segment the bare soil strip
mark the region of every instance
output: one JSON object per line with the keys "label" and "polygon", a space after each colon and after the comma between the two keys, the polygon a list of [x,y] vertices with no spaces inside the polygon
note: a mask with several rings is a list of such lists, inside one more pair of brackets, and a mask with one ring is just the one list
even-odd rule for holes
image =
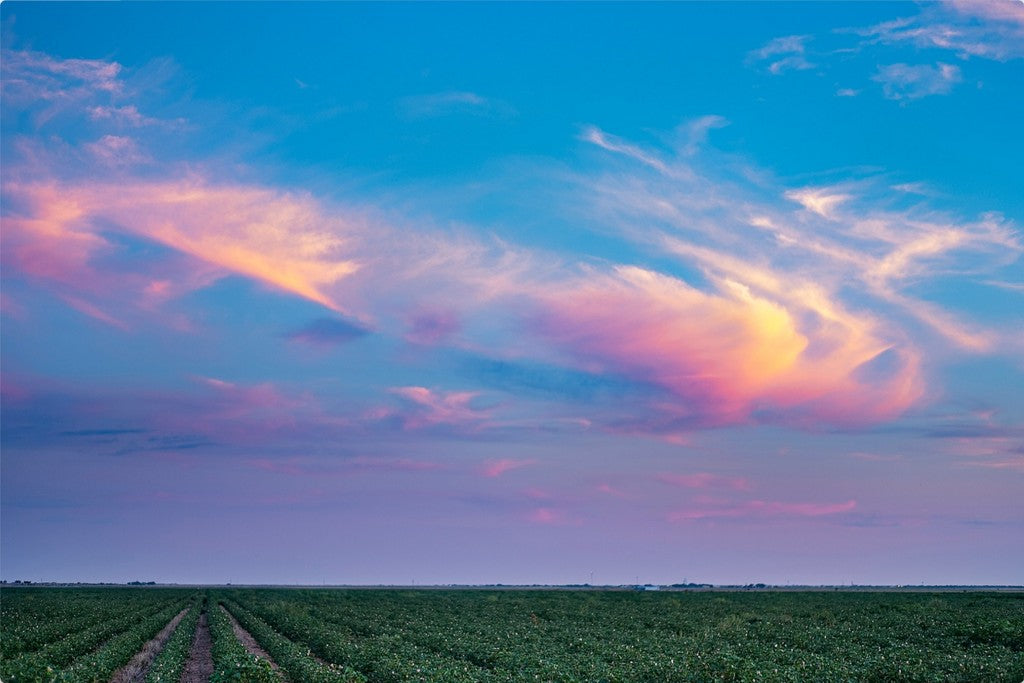
{"label": "bare soil strip", "polygon": [[283,672],[281,672],[279,667],[273,659],[258,643],[252,635],[241,626],[230,612],[221,605],[220,607],[224,612],[230,623],[237,639],[247,650],[251,654],[266,660],[279,676],[283,676]]}
{"label": "bare soil strip", "polygon": [[200,617],[187,662],[179,683],[208,683],[214,668],[211,649],[212,642],[207,620],[207,615],[204,611]]}
{"label": "bare soil strip", "polygon": [[110,683],[143,683],[153,661],[163,648],[177,626],[189,610],[186,608],[181,611],[153,638],[144,645],[140,651],[133,656],[129,663],[114,673]]}

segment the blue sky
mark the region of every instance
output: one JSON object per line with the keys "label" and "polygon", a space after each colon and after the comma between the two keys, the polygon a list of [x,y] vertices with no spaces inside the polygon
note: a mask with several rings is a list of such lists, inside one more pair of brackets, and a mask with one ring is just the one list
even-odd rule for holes
{"label": "blue sky", "polygon": [[31,579],[353,583],[546,582],[706,582],[1020,583],[1024,457],[1024,324],[1020,178],[1024,4],[991,3],[363,4],[3,4],[2,577]]}

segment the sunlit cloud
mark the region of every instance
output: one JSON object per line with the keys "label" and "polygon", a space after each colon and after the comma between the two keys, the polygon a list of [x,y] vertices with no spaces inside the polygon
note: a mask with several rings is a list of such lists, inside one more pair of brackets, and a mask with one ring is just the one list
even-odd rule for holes
{"label": "sunlit cloud", "polygon": [[[996,330],[985,330],[933,303],[914,298],[905,290],[908,281],[979,275],[985,270],[994,271],[1018,260],[1023,248],[1015,226],[996,215],[984,215],[973,221],[958,220],[921,206],[896,211],[874,198],[880,193],[869,184],[783,189],[781,194],[805,207],[810,215],[800,215],[758,196],[760,188],[694,176],[684,182],[667,158],[642,159],[655,153],[634,146],[602,147],[639,161],[651,172],[635,167],[629,183],[606,184],[603,178],[584,180],[598,197],[600,209],[617,218],[617,225],[634,240],[677,255],[687,263],[697,265],[726,294],[735,282],[748,288],[751,293],[782,305],[798,328],[810,324],[829,341],[823,348],[847,348],[855,366],[891,347],[904,357],[908,371],[918,353],[906,343],[911,333],[899,319],[885,316],[880,308],[873,314],[852,311],[840,289],[848,285],[859,287],[914,318],[963,349],[986,350],[1007,337]],[[733,195],[731,203],[715,199],[723,192]],[[705,220],[709,210],[719,215],[715,222]],[[830,222],[826,230],[818,222],[822,217]],[[695,203],[694,194],[705,199]]]}
{"label": "sunlit cloud", "polygon": [[[113,227],[167,246],[228,272],[242,274],[341,312],[343,307],[326,292],[327,287],[359,270],[358,262],[344,257],[346,222],[343,218],[325,215],[310,197],[256,187],[212,186],[194,178],[178,181],[140,181],[116,184],[85,183],[65,186],[54,183],[5,183],[5,194],[30,209],[28,215],[11,219],[13,233],[7,240],[22,242],[15,255],[22,267],[32,274],[68,277],[60,262],[68,252],[78,265],[74,272],[79,272],[96,251],[108,245],[99,230]],[[54,240],[72,240],[76,247],[46,248]]]}
{"label": "sunlit cloud", "polygon": [[[107,175],[83,180],[65,176],[60,167],[30,165],[4,176],[4,265],[14,272],[52,288],[59,298],[86,315],[125,329],[123,292],[130,291],[139,310],[155,313],[184,294],[234,274],[345,316],[323,317],[283,336],[292,341],[328,345],[350,342],[369,331],[426,347],[448,347],[505,360],[520,359],[625,382],[643,396],[626,406],[579,407],[563,402],[560,413],[541,416],[519,405],[499,422],[476,389],[448,392],[415,385],[386,388],[402,405],[363,410],[365,420],[397,424],[408,430],[441,427],[461,430],[589,427],[686,443],[692,430],[762,422],[804,426],[866,424],[895,418],[918,403],[928,388],[923,366],[928,341],[906,321],[911,319],[959,348],[982,353],[1006,343],[1007,331],[983,326],[911,293],[909,283],[980,273],[1012,263],[1022,251],[1015,225],[994,215],[967,222],[922,207],[894,210],[869,180],[831,185],[767,186],[760,170],[728,178],[695,153],[724,119],[710,114],[677,127],[674,146],[664,149],[627,141],[591,125],[581,138],[609,153],[565,191],[567,203],[592,207],[588,218],[632,248],[654,252],[671,263],[657,267],[609,262],[524,247],[496,238],[390,216],[384,221],[368,209],[325,200],[308,191],[218,179],[199,165],[187,172],[175,167],[162,174],[132,168],[142,147],[112,131],[92,153],[112,159]],[[122,252],[122,236],[163,248],[158,264],[115,273],[97,264]],[[143,124],[134,105],[79,101],[80,116],[111,125]],[[806,36],[793,36],[761,48],[759,59],[803,51]],[[93,94],[121,72],[90,65]],[[455,93],[452,102],[480,105],[472,94]],[[58,75],[64,67],[42,60]]]}
{"label": "sunlit cloud", "polygon": [[786,197],[800,204],[808,210],[825,218],[832,218],[834,209],[851,198],[849,194],[836,193],[830,188],[803,188],[796,190],[792,190],[785,193]]}

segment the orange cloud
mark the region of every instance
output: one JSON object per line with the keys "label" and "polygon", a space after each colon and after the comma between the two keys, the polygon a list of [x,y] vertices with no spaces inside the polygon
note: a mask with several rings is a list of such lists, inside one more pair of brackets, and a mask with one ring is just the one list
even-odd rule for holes
{"label": "orange cloud", "polygon": [[360,268],[351,255],[346,235],[354,231],[344,218],[328,213],[310,196],[239,185],[216,186],[194,179],[156,182],[135,181],[118,184],[87,183],[62,187],[56,184],[7,184],[4,189],[29,208],[25,214],[4,221],[13,236],[4,240],[23,271],[57,280],[74,276],[107,241],[97,234],[100,224],[158,242],[228,272],[240,274],[341,312],[344,308],[328,289]]}
{"label": "orange cloud", "polygon": [[890,378],[861,380],[862,368],[892,348],[868,330],[843,338],[827,325],[812,325],[782,303],[754,294],[745,286],[726,280],[720,293],[707,293],[668,276],[633,267],[621,267],[608,275],[593,275],[545,297],[542,333],[574,356],[589,369],[622,374],[666,388],[703,422],[725,424],[746,421],[756,411],[798,408],[810,414],[840,421],[878,420],[898,414],[920,395],[921,384],[914,355],[893,351],[898,362]]}

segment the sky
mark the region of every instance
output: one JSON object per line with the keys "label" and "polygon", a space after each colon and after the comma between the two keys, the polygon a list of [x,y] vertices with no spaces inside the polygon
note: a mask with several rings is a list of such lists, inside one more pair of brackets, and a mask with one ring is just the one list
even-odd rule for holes
{"label": "sky", "polygon": [[2,206],[0,576],[15,580],[326,584],[575,583],[1024,584],[1024,196],[1024,3],[942,3],[375,4],[2,3]]}

